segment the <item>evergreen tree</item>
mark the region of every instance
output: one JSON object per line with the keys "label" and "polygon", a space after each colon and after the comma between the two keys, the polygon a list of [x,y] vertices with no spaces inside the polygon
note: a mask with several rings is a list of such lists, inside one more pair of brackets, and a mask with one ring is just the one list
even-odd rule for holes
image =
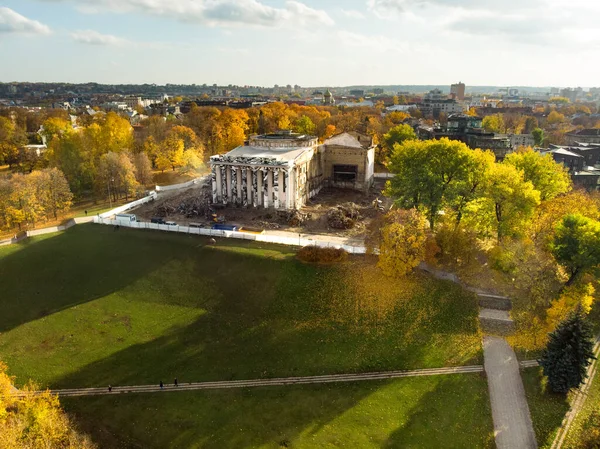
{"label": "evergreen tree", "polygon": [[543,368],[544,373],[548,378],[549,385],[553,392],[566,394],[570,389],[579,387],[586,378],[586,369],[594,357],[593,352],[593,335],[591,325],[584,319],[582,311],[578,308],[575,312],[571,313],[550,335],[548,344],[541,357],[540,364]]}

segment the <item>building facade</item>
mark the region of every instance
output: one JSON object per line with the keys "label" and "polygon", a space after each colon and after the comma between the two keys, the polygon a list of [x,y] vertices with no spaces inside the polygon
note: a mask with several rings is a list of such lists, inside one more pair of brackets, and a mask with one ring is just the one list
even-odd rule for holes
{"label": "building facade", "polygon": [[324,173],[326,185],[335,187],[366,191],[372,186],[374,179],[375,146],[371,137],[355,132],[337,134],[322,144],[322,154],[324,158]]}
{"label": "building facade", "polygon": [[364,190],[368,189],[373,183],[374,162],[374,146],[371,138],[363,135],[346,133],[330,138],[320,146],[316,137],[292,133],[288,131],[281,131],[276,133],[254,136],[249,139],[248,143],[222,155],[211,156],[210,163],[212,174],[212,197],[213,203],[251,207],[259,207],[281,209],[296,209],[301,207],[325,186],[343,187]]}
{"label": "building facade", "polygon": [[464,83],[460,82],[459,83],[451,85],[450,93],[453,98],[460,101],[463,101],[465,97],[465,89],[466,87]]}
{"label": "building facade", "polygon": [[600,129],[583,129],[578,131],[567,133],[565,136],[568,144],[587,143],[595,143],[600,144]]}

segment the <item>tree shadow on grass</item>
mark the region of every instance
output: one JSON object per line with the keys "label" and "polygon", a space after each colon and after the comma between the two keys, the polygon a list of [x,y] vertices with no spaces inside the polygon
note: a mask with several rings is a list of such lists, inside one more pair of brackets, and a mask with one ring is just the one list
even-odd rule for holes
{"label": "tree shadow on grass", "polygon": [[[197,236],[188,236],[149,231],[122,229],[116,232],[114,227],[87,224],[74,227],[61,234],[25,240],[19,243],[20,249],[0,258],[0,305],[2,309],[0,316],[0,332],[5,332],[22,324],[101,297],[120,290],[161,267],[169,260],[198,256],[197,246],[204,247],[208,239]],[[248,246],[246,242],[240,242],[240,246]],[[228,243],[218,242],[222,246]]]}
{"label": "tree shadow on grass", "polygon": [[260,448],[315,448],[319,447],[402,448],[493,448],[492,421],[488,403],[485,379],[477,375],[456,375],[383,381],[228,390],[198,391],[94,397],[65,398],[61,401],[67,410],[75,415],[78,422],[102,447],[121,448],[185,448],[194,447],[228,449]]}
{"label": "tree shadow on grass", "polygon": [[[220,449],[238,449],[259,447],[272,448],[289,448],[298,447],[293,443],[301,433],[315,434],[325,425],[352,408],[381,385],[375,384],[353,384],[304,386],[184,392],[96,397],[66,398],[61,401],[67,411],[73,414],[80,426],[104,447],[119,448],[185,448],[196,447]],[[350,447],[333,444],[330,447]],[[322,447],[305,445],[301,447]]]}
{"label": "tree shadow on grass", "polygon": [[91,225],[82,225],[50,238],[27,240],[18,244],[25,247],[0,259],[1,299],[0,332],[5,332],[22,324],[92,300],[123,288],[157,267],[161,261],[153,255],[152,245],[145,248],[135,244],[125,232],[115,232],[108,228]]}
{"label": "tree shadow on grass", "polygon": [[[476,317],[472,313],[453,326],[442,319],[453,307],[452,302],[423,294],[432,302],[423,305],[429,312],[415,331],[415,318],[410,314],[419,312],[412,304],[409,311],[400,309],[397,314],[376,329],[332,320],[323,310],[323,304],[315,302],[314,292],[323,287],[319,274],[324,268],[308,266],[292,261],[284,264],[279,261],[239,255],[233,260],[224,257],[224,253],[213,249],[210,259],[217,267],[226,266],[226,271],[218,270],[210,276],[218,288],[206,312],[189,324],[173,328],[150,341],[131,345],[95,362],[77,368],[74,372],[52,382],[53,387],[87,387],[107,385],[129,385],[151,383],[176,377],[182,382],[248,379],[423,368],[472,363],[477,354],[467,351],[459,344],[448,344],[448,340],[465,334],[469,340],[479,341],[476,327],[472,323]],[[149,306],[161,298],[142,298]],[[243,268],[251,264],[255,271],[244,272]],[[437,284],[436,289],[445,290],[449,286]]]}

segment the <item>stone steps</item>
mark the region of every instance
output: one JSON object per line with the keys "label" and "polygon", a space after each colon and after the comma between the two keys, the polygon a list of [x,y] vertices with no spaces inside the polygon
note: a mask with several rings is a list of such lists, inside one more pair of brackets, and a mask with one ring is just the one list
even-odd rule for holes
{"label": "stone steps", "polygon": [[480,325],[483,331],[488,334],[504,336],[511,335],[515,330],[515,323],[511,318],[507,310],[502,310],[485,308],[481,308],[479,314]]}

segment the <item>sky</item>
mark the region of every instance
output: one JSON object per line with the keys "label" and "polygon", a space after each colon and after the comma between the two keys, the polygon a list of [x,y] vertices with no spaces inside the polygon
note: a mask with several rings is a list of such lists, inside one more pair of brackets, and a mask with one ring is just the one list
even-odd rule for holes
{"label": "sky", "polygon": [[462,81],[468,85],[585,87],[600,85],[600,1],[592,0],[0,0],[0,81],[76,82],[123,83],[254,85],[346,86],[353,85],[446,84]]}

